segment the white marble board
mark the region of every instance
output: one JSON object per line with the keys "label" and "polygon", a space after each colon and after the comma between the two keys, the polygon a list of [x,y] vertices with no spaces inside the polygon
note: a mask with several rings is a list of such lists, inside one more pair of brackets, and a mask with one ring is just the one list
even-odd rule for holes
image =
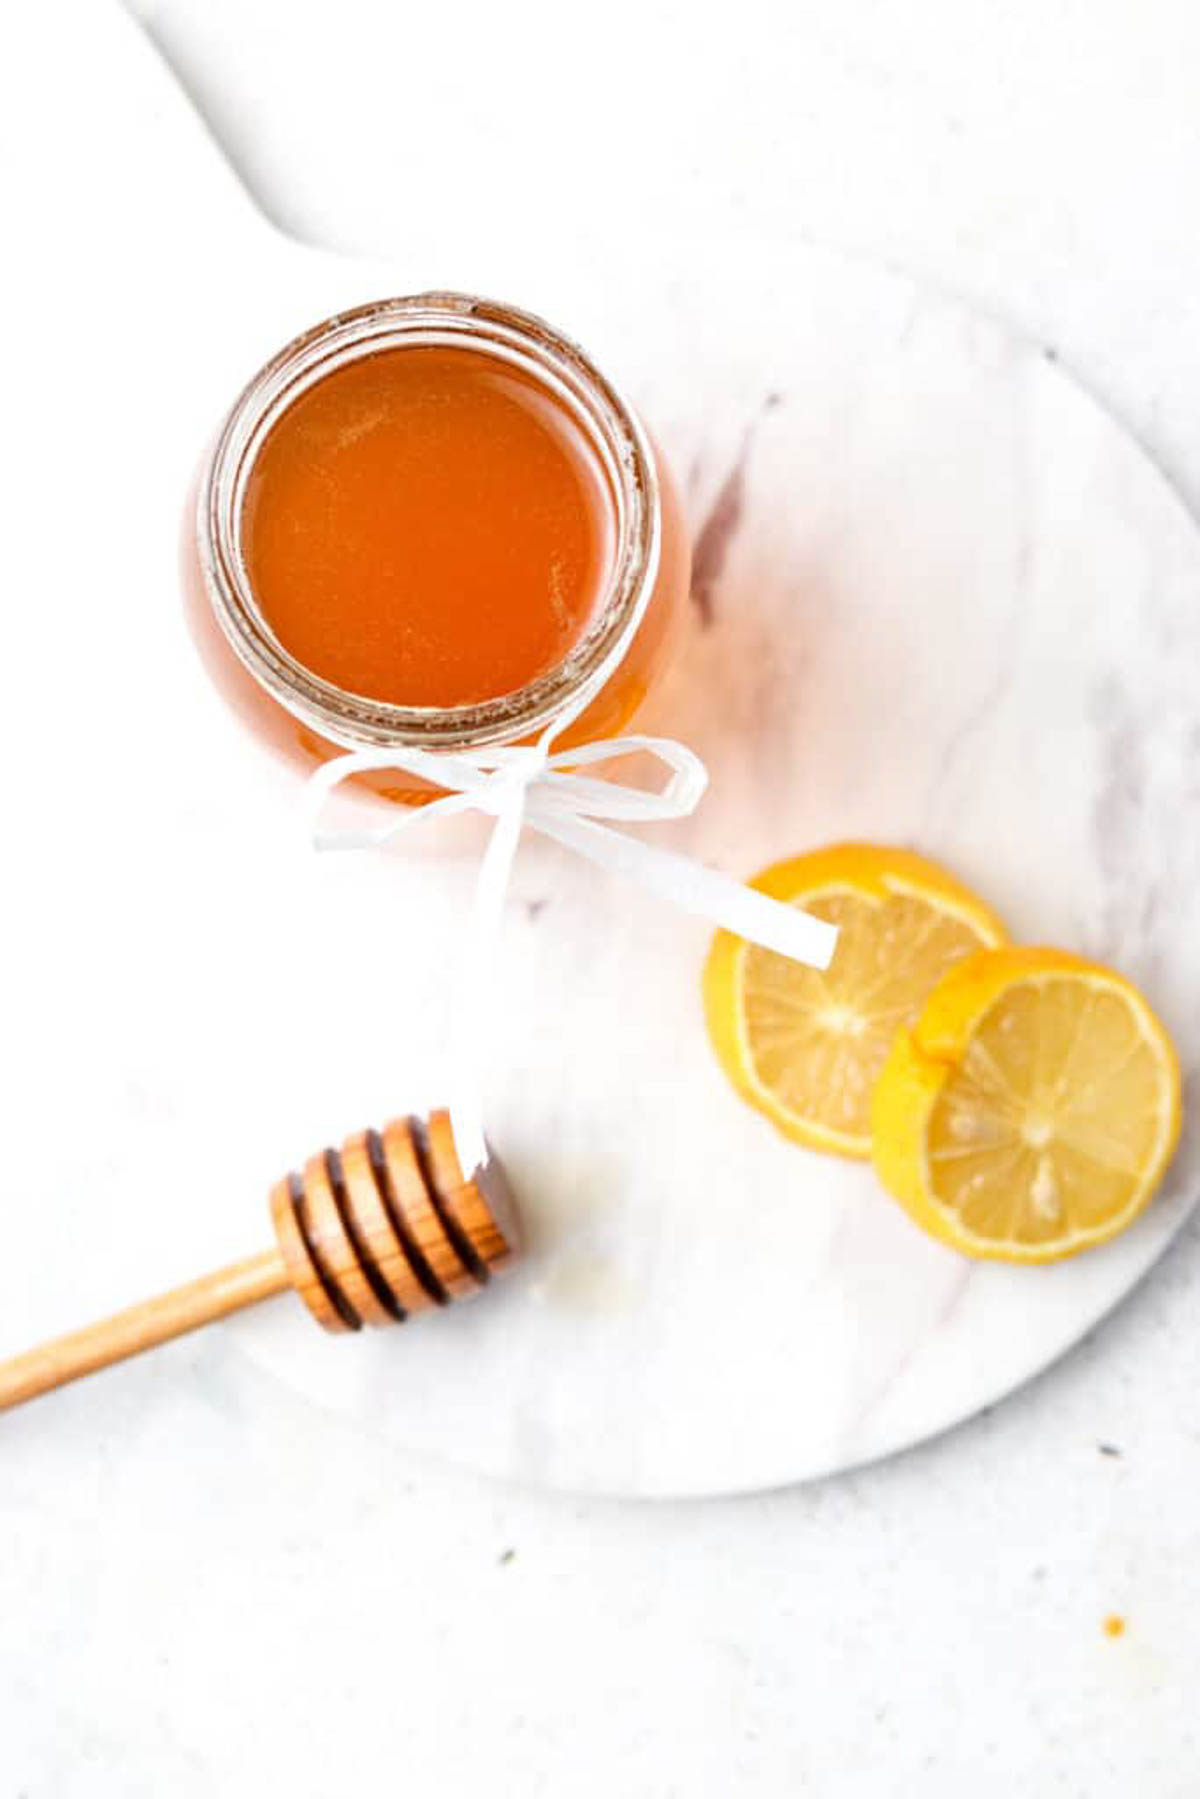
{"label": "white marble board", "polygon": [[[1147,986],[1193,1071],[1200,1056],[1195,670],[1200,541],[1181,504],[1141,451],[1035,347],[899,276],[768,238],[639,242],[617,268],[561,235],[476,256],[452,231],[387,271],[313,252],[279,237],[257,215],[151,51],[115,13],[98,23],[111,84],[95,92],[85,43],[54,80],[95,151],[82,165],[44,111],[8,96],[37,178],[15,195],[5,227],[29,280],[3,301],[23,348],[9,368],[4,480],[11,510],[12,682],[2,796],[10,846],[6,939],[9,1135],[4,1203],[10,1244],[0,1347],[6,1351],[265,1240],[265,1184],[320,1141],[439,1096],[451,1051],[445,971],[467,918],[477,833],[378,860],[318,860],[305,848],[295,785],[245,740],[206,686],[180,623],[175,562],[184,494],[204,440],[234,387],[280,340],[329,310],[378,293],[457,283],[538,308],[581,338],[639,400],[684,481],[702,569],[684,651],[648,722],[688,739],[709,761],[714,786],[697,819],[662,838],[740,873],[805,846],[852,834],[915,844],[979,885],[1022,939],[1059,941],[1112,960]],[[729,1093],[706,1048],[697,993],[706,931],[533,841],[520,856],[491,1015],[491,1124],[524,1204],[531,1254],[502,1291],[412,1331],[329,1341],[287,1300],[226,1327],[246,1355],[307,1396],[411,1447],[527,1482],[634,1495],[744,1490],[818,1475],[910,1444],[989,1403],[1046,1365],[1128,1291],[1179,1226],[1196,1193],[1196,1139],[1189,1132],[1165,1192],[1138,1228],[1111,1248],[1046,1272],[974,1266],[924,1240],[862,1171],[791,1148]]]}

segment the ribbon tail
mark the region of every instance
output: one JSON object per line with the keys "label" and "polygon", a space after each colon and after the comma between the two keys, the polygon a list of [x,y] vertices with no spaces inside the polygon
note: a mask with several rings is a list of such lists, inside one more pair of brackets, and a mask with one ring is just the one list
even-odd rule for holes
{"label": "ribbon tail", "polygon": [[480,1028],[480,994],[490,991],[495,944],[524,819],[524,788],[514,788],[512,800],[498,814],[479,870],[475,898],[475,926],[460,966],[455,1040],[458,1046],[457,1063],[449,1105],[456,1150],[465,1176],[469,1178],[488,1160],[483,1127],[483,1087],[482,1054],[486,1033]]}
{"label": "ribbon tail", "polygon": [[781,955],[820,970],[828,969],[836,946],[838,928],[796,907],[773,899],[723,873],[704,866],[684,856],[576,816],[531,806],[525,821],[535,829],[597,865],[632,880],[676,906]]}

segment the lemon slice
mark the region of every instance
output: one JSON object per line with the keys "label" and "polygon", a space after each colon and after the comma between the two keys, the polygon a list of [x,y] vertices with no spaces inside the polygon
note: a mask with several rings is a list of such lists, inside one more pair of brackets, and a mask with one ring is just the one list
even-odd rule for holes
{"label": "lemon slice", "polygon": [[792,859],[765,870],[751,884],[776,899],[793,903],[839,926],[839,939],[830,969],[819,973],[722,931],[715,937],[705,970],[704,993],[709,1033],[723,1069],[740,1094],[768,1115],[786,1135],[811,1147],[863,1159],[871,1154],[870,1113],[873,1089],[898,1029],[917,1018],[927,995],[952,964],[982,947],[1004,941],[1003,927],[977,897],[938,866],[906,850],[847,843]]}
{"label": "lemon slice", "polygon": [[969,1255],[1020,1262],[1046,1262],[1070,1255],[1114,1237],[1144,1210],[1158,1187],[1179,1135],[1181,1111],[1179,1062],[1164,1028],[1134,986],[1109,970],[1058,950],[1005,948],[979,954],[956,966],[937,987],[915,1027],[899,1034],[876,1090],[873,1113],[875,1167],[881,1180],[925,1230]]}

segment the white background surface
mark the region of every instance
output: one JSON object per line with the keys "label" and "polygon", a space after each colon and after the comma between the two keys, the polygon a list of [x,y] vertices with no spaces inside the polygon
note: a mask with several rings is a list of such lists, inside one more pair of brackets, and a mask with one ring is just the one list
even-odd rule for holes
{"label": "white background surface", "polygon": [[[6,1432],[0,1471],[0,1791],[31,1795],[253,1793],[269,1785],[331,1799],[369,1781],[387,1791],[654,1795],[935,1792],[1193,1795],[1200,1780],[1195,1695],[1200,1629],[1194,1606],[1200,1443],[1194,1228],[1100,1338],[998,1413],[896,1463],[816,1488],[745,1502],[643,1509],[539,1499],[439,1473],[322,1421],[229,1361],[219,1332],[30,1412]],[[1196,499],[1200,484],[1195,372],[1200,239],[1189,232],[1200,162],[1200,24],[1186,6],[1046,6],[745,7],[727,15],[612,5],[569,47],[558,11],[531,9],[538,31],[474,6],[406,22],[401,9],[339,6],[335,42],[325,14],[256,4],[159,6],[152,20],[276,218],[316,240],[395,253],[419,240],[430,197],[460,213],[464,234],[552,228],[556,208],[581,206],[617,241],[613,196],[644,156],[637,204],[723,225],[749,215],[894,256],[1035,328],[1135,426]],[[599,77],[609,81],[621,146],[599,148]],[[588,61],[587,105],[556,84],[569,57]],[[1130,1621],[1119,1643],[1100,1631],[1108,1610]],[[502,64],[520,35],[529,61]]]}

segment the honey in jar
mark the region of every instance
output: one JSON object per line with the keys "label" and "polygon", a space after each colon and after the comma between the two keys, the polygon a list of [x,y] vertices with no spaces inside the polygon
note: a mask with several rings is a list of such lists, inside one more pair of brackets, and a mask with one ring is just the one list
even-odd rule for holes
{"label": "honey in jar", "polygon": [[636,709],[660,666],[688,586],[688,553],[675,490],[659,454],[628,404],[581,350],[533,316],[463,295],[425,295],[368,306],[327,321],[286,347],[249,383],[226,419],[202,483],[189,584],[191,617],[206,661],[229,699],[261,738],[310,765],[345,749],[413,742],[431,750],[527,740],[568,708],[586,707],[562,735],[563,744],[618,732]]}

